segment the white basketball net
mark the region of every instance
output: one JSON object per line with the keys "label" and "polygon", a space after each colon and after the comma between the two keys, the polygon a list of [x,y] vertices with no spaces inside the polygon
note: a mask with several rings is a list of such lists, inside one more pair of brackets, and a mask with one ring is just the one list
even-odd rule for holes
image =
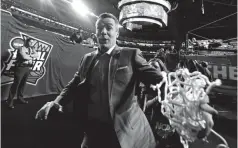
{"label": "white basketball net", "polygon": [[[168,118],[171,126],[178,132],[180,136],[180,140],[184,147],[184,148],[188,148],[188,142],[192,142],[197,139],[197,135],[200,130],[205,128],[205,121],[203,118],[203,113],[200,109],[200,104],[207,103],[209,102],[209,98],[207,94],[208,94],[212,87],[221,85],[221,81],[218,79],[211,83],[208,78],[204,75],[197,71],[191,73],[186,69],[180,69],[174,72],[170,72],[168,75],[162,72],[164,78],[161,83],[160,83],[153,87],[158,89],[158,100],[161,104],[161,110],[162,114]],[[161,97],[161,93],[160,88],[163,84],[165,85],[164,92],[164,97],[162,101]]]}

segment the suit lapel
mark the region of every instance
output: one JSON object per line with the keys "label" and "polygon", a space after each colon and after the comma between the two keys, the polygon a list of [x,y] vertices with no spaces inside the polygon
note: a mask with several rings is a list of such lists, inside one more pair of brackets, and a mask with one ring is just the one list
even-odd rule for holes
{"label": "suit lapel", "polygon": [[116,69],[117,69],[120,56],[121,48],[116,45],[113,51],[112,51],[109,63],[108,79],[108,86],[109,100],[111,97],[111,93],[112,89],[113,81],[115,77]]}
{"label": "suit lapel", "polygon": [[84,66],[84,73],[83,74],[85,79],[87,76],[87,74],[90,68],[94,68],[93,67],[92,63],[93,65],[93,61],[98,53],[98,51],[95,51],[93,52],[89,55],[87,59],[84,60],[86,60]]}

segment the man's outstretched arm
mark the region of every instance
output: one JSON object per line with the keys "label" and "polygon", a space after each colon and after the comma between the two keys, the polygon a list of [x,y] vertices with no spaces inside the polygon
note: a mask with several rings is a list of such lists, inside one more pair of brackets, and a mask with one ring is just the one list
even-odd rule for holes
{"label": "man's outstretched arm", "polygon": [[159,71],[152,66],[148,64],[148,63],[144,57],[142,55],[141,51],[138,49],[136,49],[134,57],[135,64],[135,68],[138,78],[139,76],[140,81],[141,81],[145,84],[155,84],[160,82],[163,78],[160,72],[161,71]]}
{"label": "man's outstretched arm", "polygon": [[71,95],[77,87],[78,85],[81,81],[80,77],[80,73],[84,59],[85,58],[83,58],[80,63],[80,65],[78,70],[75,74],[73,78],[65,87],[61,92],[60,95],[58,95],[54,101],[48,102],[38,111],[35,117],[35,119],[44,119],[46,120],[48,116],[50,109],[53,107],[57,108],[61,113],[62,111],[62,106],[66,105],[67,104],[74,99],[73,98]]}

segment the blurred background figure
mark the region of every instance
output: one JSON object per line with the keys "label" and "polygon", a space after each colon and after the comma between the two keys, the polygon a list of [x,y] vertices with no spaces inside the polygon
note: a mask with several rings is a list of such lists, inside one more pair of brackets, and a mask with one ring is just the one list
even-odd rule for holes
{"label": "blurred background figure", "polygon": [[83,29],[81,27],[77,30],[79,31],[74,32],[70,37],[70,39],[73,43],[74,44],[79,43],[80,44],[83,40]]}
{"label": "blurred background figure", "polygon": [[154,59],[159,59],[163,61],[161,62],[165,62],[165,55],[166,57],[164,48],[159,48],[161,49],[157,50],[156,55],[155,53]]}
{"label": "blurred background figure", "polygon": [[18,49],[17,54],[16,62],[14,72],[14,81],[9,92],[9,95],[7,100],[8,106],[11,109],[15,108],[14,107],[14,99],[13,99],[17,92],[17,99],[20,103],[25,104],[26,104],[29,102],[25,100],[24,101],[23,94],[25,87],[26,82],[30,72],[31,67],[34,65],[34,58],[35,60],[38,56],[38,54],[34,48],[34,39],[30,38],[26,38],[24,42],[24,45]]}
{"label": "blurred background figure", "polygon": [[174,45],[171,45],[170,50],[169,48],[170,53],[177,53],[177,52]]}
{"label": "blurred background figure", "polygon": [[86,39],[88,40],[84,40],[83,43],[87,46],[93,48],[95,45],[97,41],[96,37],[94,33],[90,33],[92,34]]}

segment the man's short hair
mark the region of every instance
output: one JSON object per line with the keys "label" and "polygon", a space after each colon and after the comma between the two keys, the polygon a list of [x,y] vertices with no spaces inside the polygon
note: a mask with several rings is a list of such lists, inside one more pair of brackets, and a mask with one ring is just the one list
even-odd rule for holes
{"label": "man's short hair", "polygon": [[24,40],[24,46],[28,48],[29,47],[29,43],[31,40],[35,40],[32,38],[28,38]]}
{"label": "man's short hair", "polygon": [[116,17],[116,15],[115,17],[112,13],[108,13],[107,12],[100,14],[99,17],[98,17],[95,25],[97,26],[99,20],[106,18],[112,18],[115,22],[115,23],[119,28],[119,21]]}

